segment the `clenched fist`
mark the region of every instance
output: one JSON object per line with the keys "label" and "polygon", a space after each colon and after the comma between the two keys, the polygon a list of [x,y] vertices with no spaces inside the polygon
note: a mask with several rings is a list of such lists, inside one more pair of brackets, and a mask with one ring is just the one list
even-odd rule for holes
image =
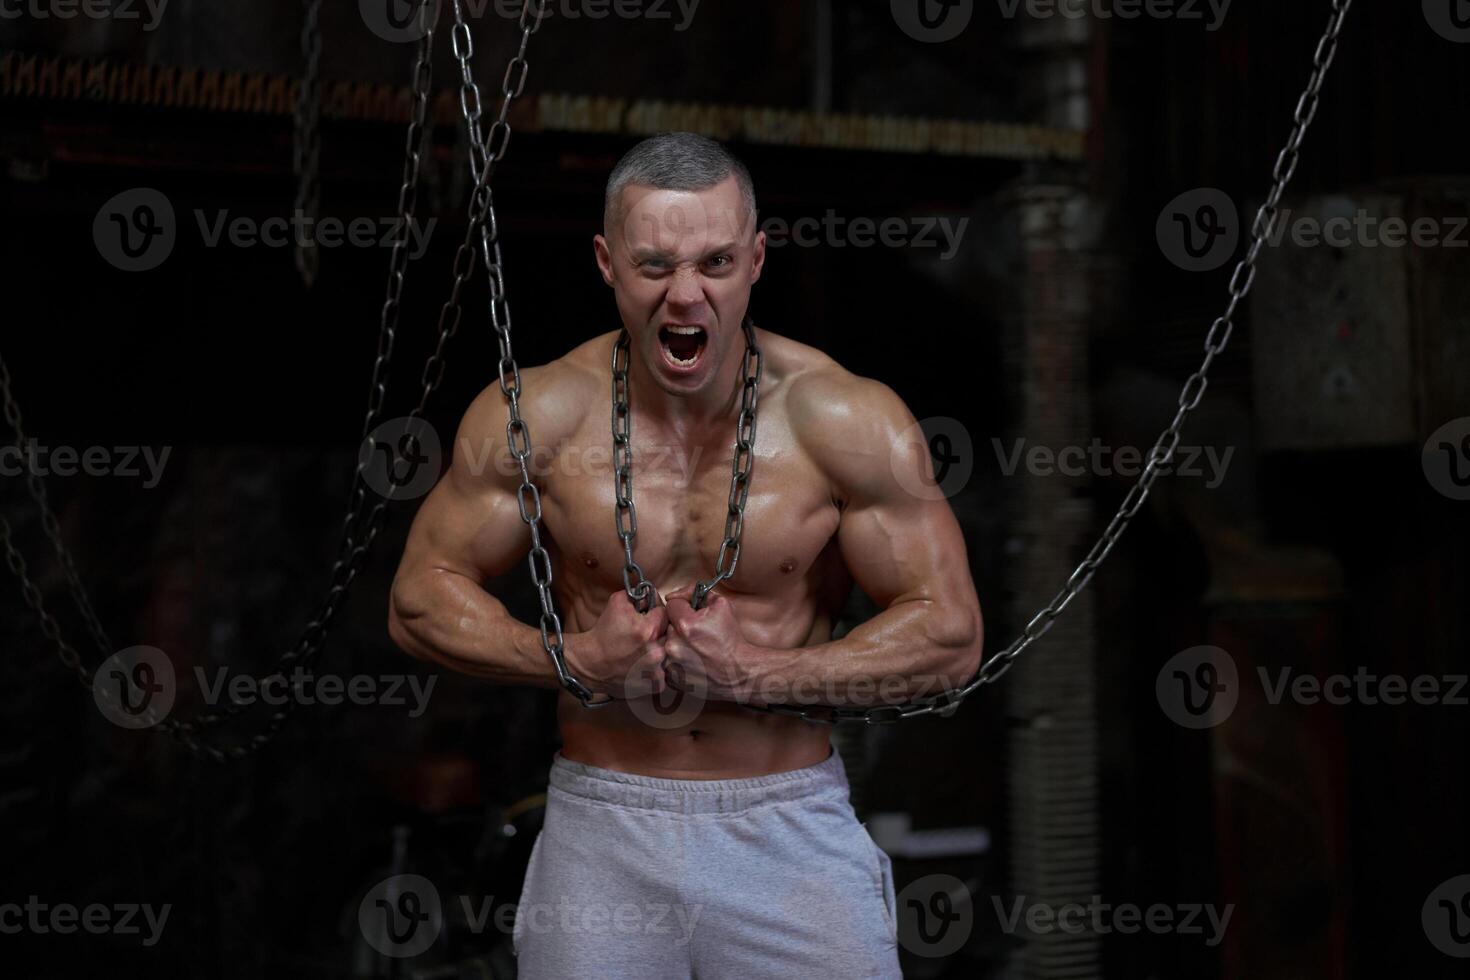
{"label": "clenched fist", "polygon": [[667,686],[664,668],[665,650],[662,642],[668,625],[665,607],[655,605],[646,613],[639,613],[624,590],[612,593],[595,625],[588,631],[567,636],[565,652],[568,668],[575,677],[594,692],[622,699],[661,693]]}

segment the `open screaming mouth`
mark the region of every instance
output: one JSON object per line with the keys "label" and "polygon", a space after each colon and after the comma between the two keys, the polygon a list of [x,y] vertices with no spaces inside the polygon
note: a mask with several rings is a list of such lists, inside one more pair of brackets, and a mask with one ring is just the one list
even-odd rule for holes
{"label": "open screaming mouth", "polygon": [[659,330],[659,338],[666,355],[673,364],[680,367],[689,367],[697,362],[706,344],[707,336],[702,328],[691,326],[665,326]]}

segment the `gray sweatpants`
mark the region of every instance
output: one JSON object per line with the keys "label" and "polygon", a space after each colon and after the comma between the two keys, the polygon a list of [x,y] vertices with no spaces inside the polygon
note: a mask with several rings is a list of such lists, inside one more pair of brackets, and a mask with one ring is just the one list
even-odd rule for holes
{"label": "gray sweatpants", "polygon": [[891,863],[854,816],[841,757],[834,752],[822,763],[795,771],[734,780],[673,780],[622,773],[554,758],[544,826],[534,845],[512,935],[522,980],[702,980],[782,978],[899,978]]}

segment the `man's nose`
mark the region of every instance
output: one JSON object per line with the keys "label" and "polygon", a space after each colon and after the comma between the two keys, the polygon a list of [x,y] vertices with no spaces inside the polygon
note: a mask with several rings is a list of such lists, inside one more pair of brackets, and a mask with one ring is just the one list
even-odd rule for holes
{"label": "man's nose", "polygon": [[705,299],[702,279],[696,270],[686,267],[675,271],[667,296],[669,305],[686,308],[700,304]]}

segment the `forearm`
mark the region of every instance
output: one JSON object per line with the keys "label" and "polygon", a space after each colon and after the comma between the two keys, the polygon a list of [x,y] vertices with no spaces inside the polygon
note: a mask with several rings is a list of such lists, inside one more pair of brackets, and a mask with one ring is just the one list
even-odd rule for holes
{"label": "forearm", "polygon": [[400,577],[393,586],[389,630],[393,641],[408,654],[496,684],[557,689],[560,685],[550,658],[544,651],[539,630],[514,619],[500,602],[467,576],[442,569],[434,569]]}
{"label": "forearm", "polygon": [[979,609],[959,602],[947,604],[933,600],[913,600],[895,605],[834,641],[783,651],[749,645],[741,660],[754,666],[750,696],[761,703],[813,704],[858,707],[903,703],[958,687],[969,681],[980,666],[983,632]]}

